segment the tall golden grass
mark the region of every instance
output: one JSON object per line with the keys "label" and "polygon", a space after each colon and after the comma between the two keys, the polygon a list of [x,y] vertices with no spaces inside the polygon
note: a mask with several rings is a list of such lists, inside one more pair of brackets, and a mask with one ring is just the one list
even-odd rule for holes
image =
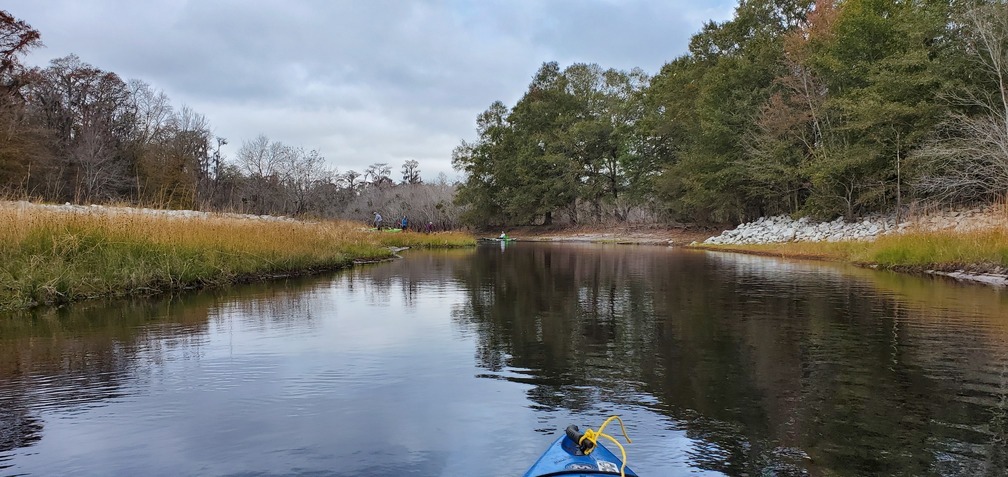
{"label": "tall golden grass", "polygon": [[195,218],[127,213],[111,214],[86,214],[34,208],[0,208],[0,309],[16,309],[64,303],[85,298],[162,292],[342,268],[358,260],[379,260],[392,256],[391,247],[449,247],[474,245],[474,237],[461,233],[418,234],[409,232],[394,234],[372,232],[353,222],[324,222],[269,221],[218,216]]}
{"label": "tall golden grass", "polygon": [[961,232],[951,231],[915,231],[883,236],[872,242],[848,242],[828,243],[804,242],[744,245],[702,246],[706,248],[790,257],[842,261],[879,266],[888,269],[930,269],[947,271],[964,268],[982,270],[994,267],[1008,267],[1008,229],[1003,227]]}
{"label": "tall golden grass", "polygon": [[[871,242],[801,242],[747,245],[701,245],[696,248],[712,249],[788,257],[842,261],[875,266],[888,269],[953,271],[966,268],[975,271],[986,271],[997,267],[1008,268],[1008,196],[1003,200],[987,205],[985,213],[978,219],[977,229],[965,230],[930,230],[915,228],[900,233],[881,236]],[[940,209],[925,209],[913,211],[908,220],[912,223],[926,223],[931,213],[941,213]]]}
{"label": "tall golden grass", "polygon": [[858,257],[860,261],[868,261],[889,268],[905,266],[910,267],[924,267],[945,270],[972,266],[995,265],[1008,268],[1008,231],[1004,228],[989,229],[964,232],[943,231],[933,232],[915,232],[881,237],[867,247],[863,257]]}

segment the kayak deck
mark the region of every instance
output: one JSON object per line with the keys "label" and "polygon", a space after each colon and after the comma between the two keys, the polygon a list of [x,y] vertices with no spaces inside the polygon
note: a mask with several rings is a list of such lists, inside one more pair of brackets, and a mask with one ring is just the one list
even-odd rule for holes
{"label": "kayak deck", "polygon": [[[594,450],[588,455],[583,454],[576,443],[570,439],[567,435],[563,435],[555,441],[531,467],[522,477],[549,477],[554,476],[577,477],[588,477],[608,475],[620,476],[620,469],[624,462],[601,444],[596,445]],[[629,467],[625,469],[625,477],[639,477]]]}

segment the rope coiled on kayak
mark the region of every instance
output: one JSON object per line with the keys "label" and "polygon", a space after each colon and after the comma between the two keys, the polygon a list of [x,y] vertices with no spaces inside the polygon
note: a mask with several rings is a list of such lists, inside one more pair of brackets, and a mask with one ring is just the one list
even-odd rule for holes
{"label": "rope coiled on kayak", "polygon": [[[587,448],[585,455],[589,454],[596,448],[598,437],[604,437],[610,440],[620,449],[622,458],[622,464],[620,470],[621,477],[625,477],[626,462],[627,458],[625,448],[612,436],[603,432],[606,426],[614,420],[618,421],[623,435],[626,439],[628,443],[633,443],[628,436],[623,422],[618,415],[612,415],[604,421],[597,431],[587,428],[577,444],[583,449]],[[592,444],[589,446],[585,446],[584,443],[586,440]]]}

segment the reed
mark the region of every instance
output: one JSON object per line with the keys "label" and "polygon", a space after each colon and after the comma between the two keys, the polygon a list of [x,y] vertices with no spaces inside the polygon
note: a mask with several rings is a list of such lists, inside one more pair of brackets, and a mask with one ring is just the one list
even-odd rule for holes
{"label": "reed", "polygon": [[846,242],[828,243],[804,242],[751,245],[735,245],[701,246],[706,249],[727,250],[769,255],[853,262],[891,269],[924,269],[951,270],[963,268],[973,268],[1008,267],[1008,231],[1004,228],[992,228],[974,231],[915,231],[883,236],[872,242]]}
{"label": "reed", "polygon": [[866,247],[864,259],[886,268],[905,267],[926,267],[945,270],[987,264],[1008,267],[1008,231],[1002,228],[963,232],[915,232],[881,237]]}
{"label": "reed", "polygon": [[475,246],[476,240],[471,234],[459,232],[441,232],[428,234],[417,232],[406,231],[397,233],[384,233],[379,234],[379,240],[383,246],[392,247],[403,247],[428,249],[435,248],[447,248]]}
{"label": "reed", "polygon": [[473,237],[461,233],[425,234],[410,233],[392,234],[369,232],[358,224],[347,222],[266,221],[216,216],[198,218],[127,213],[84,214],[33,208],[0,208],[0,309],[16,309],[64,303],[91,297],[158,293],[343,268],[358,260],[372,261],[392,257],[391,247],[447,247],[473,245]]}

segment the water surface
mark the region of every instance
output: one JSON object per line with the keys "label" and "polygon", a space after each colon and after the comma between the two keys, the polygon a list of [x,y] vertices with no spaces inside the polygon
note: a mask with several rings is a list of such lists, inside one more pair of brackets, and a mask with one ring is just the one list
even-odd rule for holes
{"label": "water surface", "polygon": [[408,252],[406,259],[327,276],[149,301],[94,303],[0,319],[0,475],[228,475],[519,476],[567,424],[595,427],[610,414],[622,415],[634,442],[628,448],[631,466],[642,475],[1008,475],[1008,294],[998,289],[827,264],[640,246],[517,244],[448,252]]}

